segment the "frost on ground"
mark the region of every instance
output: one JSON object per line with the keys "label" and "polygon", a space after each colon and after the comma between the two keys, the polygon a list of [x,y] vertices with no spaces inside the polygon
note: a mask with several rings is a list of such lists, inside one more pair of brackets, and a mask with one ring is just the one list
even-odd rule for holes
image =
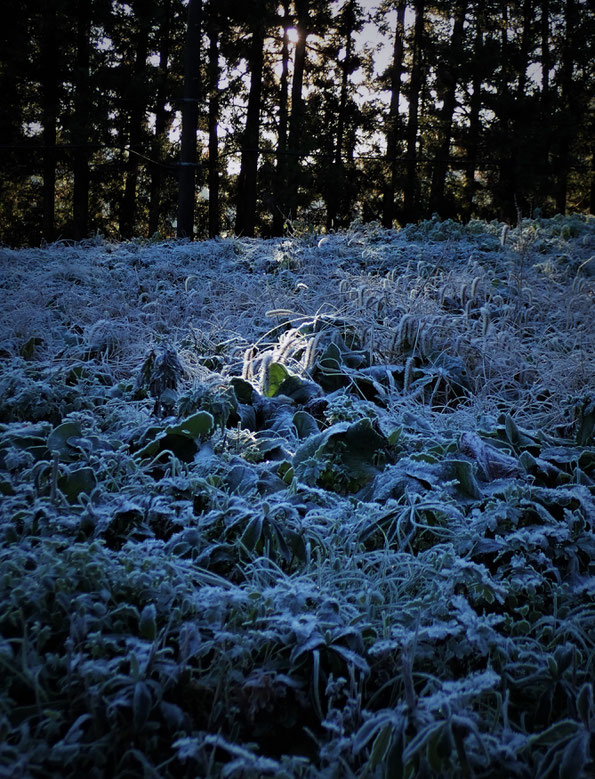
{"label": "frost on ground", "polygon": [[595,724],[594,495],[595,364],[593,218],[575,216],[523,222],[513,229],[498,224],[429,221],[394,232],[363,224],[336,235],[305,234],[270,240],[225,239],[196,243],[60,243],[36,250],[0,250],[0,668],[0,775],[5,776],[438,776],[588,776]]}

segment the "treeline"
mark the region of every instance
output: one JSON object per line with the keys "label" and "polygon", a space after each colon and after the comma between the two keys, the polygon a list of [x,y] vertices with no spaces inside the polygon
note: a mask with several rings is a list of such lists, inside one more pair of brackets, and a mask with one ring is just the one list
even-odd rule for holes
{"label": "treeline", "polygon": [[185,235],[280,235],[298,219],[330,230],[346,226],[356,218],[395,226],[437,213],[442,217],[515,219],[517,214],[594,211],[593,33],[595,17],[591,4],[577,0],[477,0],[393,2],[366,0],[189,0],[24,0],[6,11],[0,42],[0,242],[17,245],[100,234],[115,238]]}

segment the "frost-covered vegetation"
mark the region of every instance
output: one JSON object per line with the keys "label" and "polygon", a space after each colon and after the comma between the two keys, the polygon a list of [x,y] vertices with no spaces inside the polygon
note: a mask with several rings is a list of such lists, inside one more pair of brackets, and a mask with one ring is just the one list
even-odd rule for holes
{"label": "frost-covered vegetation", "polygon": [[54,244],[42,249],[0,252],[2,287],[0,389],[0,776],[293,777],[587,777],[595,730],[594,477],[595,384],[593,218],[563,217],[517,225],[429,221],[397,232],[366,225],[335,235],[298,234],[270,241],[232,239],[195,243]]}

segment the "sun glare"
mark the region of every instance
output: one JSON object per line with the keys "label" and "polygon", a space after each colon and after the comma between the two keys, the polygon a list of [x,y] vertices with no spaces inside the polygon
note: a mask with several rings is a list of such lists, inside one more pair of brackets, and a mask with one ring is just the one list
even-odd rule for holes
{"label": "sun glare", "polygon": [[288,28],[287,32],[289,43],[296,45],[299,39],[299,34],[297,29],[292,27],[293,28]]}

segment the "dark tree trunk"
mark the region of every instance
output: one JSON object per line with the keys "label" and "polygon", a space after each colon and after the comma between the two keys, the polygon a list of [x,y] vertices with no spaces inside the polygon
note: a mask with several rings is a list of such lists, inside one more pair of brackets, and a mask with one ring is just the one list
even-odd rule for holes
{"label": "dark tree trunk", "polygon": [[57,34],[57,19],[56,8],[54,0],[45,0],[44,6],[41,61],[43,142],[44,146],[43,161],[43,219],[42,228],[45,241],[50,242],[54,240],[55,222],[56,159],[58,93]]}
{"label": "dark tree trunk", "polygon": [[[542,128],[548,127],[551,121],[550,69],[552,65],[550,49],[550,21],[549,17],[550,9],[549,0],[541,0],[540,32],[540,51],[541,71],[540,118]],[[540,159],[539,170],[541,177],[541,188],[543,200],[546,200],[550,184],[550,174],[551,132],[541,132],[539,138],[540,146],[539,155]]]}
{"label": "dark tree trunk", "polygon": [[128,97],[131,107],[128,119],[128,154],[125,167],[125,185],[120,214],[120,233],[123,238],[132,238],[135,228],[137,206],[136,195],[138,176],[138,154],[142,142],[143,126],[147,106],[145,92],[142,88],[143,78],[146,71],[146,62],[148,53],[149,31],[149,16],[147,12],[139,21],[139,26],[136,50],[132,88],[129,93]]}
{"label": "dark tree trunk", "polygon": [[166,139],[169,122],[169,114],[166,109],[167,95],[167,82],[169,65],[171,0],[166,0],[163,7],[159,36],[159,70],[157,91],[155,99],[155,128],[152,146],[152,157],[157,164],[153,165],[151,169],[149,192],[149,224],[148,229],[149,237],[159,232],[161,192],[163,181],[163,169],[161,165],[163,158],[163,149]]}
{"label": "dark tree trunk", "polygon": [[298,41],[295,48],[291,98],[291,112],[289,120],[287,165],[287,177],[284,204],[284,214],[291,219],[295,219],[297,211],[300,170],[299,156],[301,149],[300,141],[302,134],[304,114],[304,103],[302,94],[306,57],[306,41],[309,34],[309,0],[296,0],[297,25]]}
{"label": "dark tree trunk", "polygon": [[535,158],[532,147],[526,143],[532,134],[533,118],[528,110],[528,101],[526,93],[530,46],[532,42],[534,6],[534,0],[524,0],[522,8],[523,23],[518,58],[518,77],[516,93],[516,99],[513,104],[513,123],[514,142],[511,146],[511,150],[509,166],[513,176],[516,198],[517,215],[524,206],[530,206],[530,192],[535,184],[536,168],[534,164]]}
{"label": "dark tree trunk", "polygon": [[511,83],[514,79],[511,73],[512,61],[512,48],[508,40],[509,23],[509,3],[505,0],[501,4],[501,31],[500,54],[501,70],[497,93],[497,108],[499,135],[497,201],[500,213],[499,217],[513,222],[517,214],[518,197],[513,146],[515,142],[514,133],[513,101],[511,97],[514,93]]}
{"label": "dark tree trunk", "polygon": [[180,155],[177,225],[177,238],[193,237],[194,222],[195,176],[197,165],[197,144],[198,110],[200,95],[200,52],[202,5],[201,0],[189,0],[184,65],[184,85],[182,106],[181,157]]}
{"label": "dark tree trunk", "polygon": [[397,9],[397,20],[395,33],[391,71],[391,97],[386,138],[386,157],[389,170],[383,194],[383,202],[382,223],[385,228],[392,228],[394,219],[394,204],[398,171],[397,161],[398,138],[400,129],[399,112],[399,106],[401,91],[401,78],[403,66],[404,36],[404,22],[406,2],[399,2]]}
{"label": "dark tree trunk", "polygon": [[418,113],[422,79],[422,57],[424,30],[424,19],[425,5],[424,0],[416,0],[415,7],[415,25],[413,45],[413,54],[410,79],[409,94],[409,106],[407,132],[407,154],[406,177],[404,192],[404,222],[410,222],[419,217],[417,198],[418,181],[417,172],[417,142],[419,119]]}
{"label": "dark tree trunk", "polygon": [[595,214],[595,143],[591,143],[590,149],[591,153],[591,172],[590,191],[589,214]]}
{"label": "dark tree trunk", "polygon": [[472,81],[471,90],[467,144],[466,146],[467,162],[465,170],[464,201],[465,218],[469,219],[473,212],[473,200],[476,188],[475,176],[477,165],[481,132],[480,113],[482,102],[482,76],[480,64],[482,60],[483,42],[483,23],[478,13],[476,20],[476,24],[473,59],[475,64]]}
{"label": "dark tree trunk", "polygon": [[549,98],[549,83],[551,64],[550,43],[549,0],[542,0],[541,5],[541,18],[540,22],[541,46],[541,53],[542,85],[541,93],[542,99]]}
{"label": "dark tree trunk", "polygon": [[90,44],[91,4],[90,0],[80,0],[78,7],[77,30],[77,43],[75,81],[75,145],[73,173],[74,177],[73,188],[73,235],[75,240],[81,240],[87,237],[88,233],[89,201],[89,186],[90,182],[89,165],[89,133],[88,128],[91,105],[89,90]]}
{"label": "dark tree trunk", "polygon": [[279,97],[279,108],[278,133],[275,178],[275,193],[272,229],[273,235],[283,235],[284,215],[281,208],[287,167],[286,163],[287,145],[288,111],[288,95],[289,45],[288,29],[293,25],[289,13],[289,2],[284,0],[283,6],[284,14],[284,19],[283,23],[284,31],[282,49],[282,69],[280,78]]}
{"label": "dark tree trunk", "polygon": [[451,57],[446,68],[441,75],[444,87],[443,102],[439,122],[441,136],[436,158],[434,162],[429,207],[429,211],[441,213],[444,208],[444,191],[449,162],[453,118],[456,105],[456,90],[458,78],[458,69],[457,62],[461,54],[461,49],[464,37],[464,25],[467,6],[467,0],[460,0],[455,11],[454,24],[450,42]]}
{"label": "dark tree trunk", "polygon": [[522,100],[525,94],[527,83],[527,71],[529,62],[529,50],[531,43],[534,8],[534,4],[533,0],[524,0],[523,7],[523,26],[519,56],[519,69],[517,91],[517,99]]}
{"label": "dark tree trunk", "polygon": [[255,28],[252,35],[249,66],[251,74],[246,123],[242,140],[242,147],[241,166],[238,181],[235,234],[254,237],[256,217],[258,150],[260,127],[260,110],[262,86],[262,76],[264,60],[264,26],[262,18],[255,21]]}
{"label": "dark tree trunk", "polygon": [[577,13],[576,0],[566,0],[565,9],[565,35],[562,50],[561,77],[561,86],[560,125],[558,129],[558,144],[556,164],[556,209],[558,213],[565,214],[567,209],[568,183],[568,171],[571,139],[574,129],[574,116],[572,95],[573,91],[573,72],[574,68],[573,35]]}
{"label": "dark tree trunk", "polygon": [[215,17],[216,11],[211,7],[211,16],[209,22],[208,89],[209,93],[208,114],[209,156],[208,161],[208,179],[209,201],[208,213],[209,237],[214,237],[220,234],[220,183],[218,133],[218,127],[220,108],[219,84],[220,72],[218,60],[219,56],[219,38],[218,21]]}
{"label": "dark tree trunk", "polygon": [[343,152],[350,68],[352,64],[352,54],[353,44],[352,33],[354,18],[354,0],[349,0],[347,11],[347,27],[345,43],[345,56],[341,64],[341,85],[339,99],[339,107],[337,119],[337,129],[334,147],[333,163],[330,172],[331,180],[327,198],[327,215],[326,226],[328,231],[336,226],[340,203],[345,191],[346,176],[343,158]]}

